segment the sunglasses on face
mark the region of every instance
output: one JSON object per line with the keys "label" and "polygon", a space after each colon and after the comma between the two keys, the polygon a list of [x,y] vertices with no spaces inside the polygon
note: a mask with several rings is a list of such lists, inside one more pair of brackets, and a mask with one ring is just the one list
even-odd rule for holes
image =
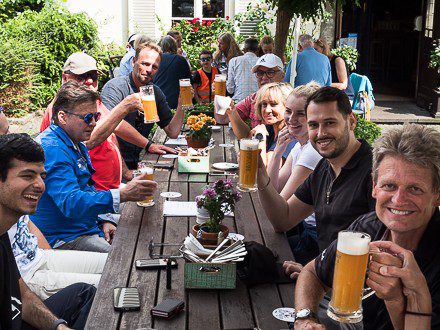
{"label": "sunglasses on face", "polygon": [[71,115],[73,115],[79,118],[84,120],[84,122],[88,125],[91,123],[93,118],[95,119],[95,123],[96,122],[100,119],[101,115],[102,114],[98,112],[94,113],[89,113],[85,115],[80,115],[67,111],[63,111]]}
{"label": "sunglasses on face", "polygon": [[262,78],[265,74],[267,77],[268,78],[273,78],[278,71],[271,70],[269,71],[265,71],[257,70],[256,73],[257,78]]}
{"label": "sunglasses on face", "polygon": [[89,80],[87,79],[92,79],[93,81],[97,81],[98,79],[98,73],[93,71],[88,72],[81,74],[74,74],[74,73],[70,71],[66,71],[65,73],[74,75],[75,76],[77,80],[82,81]]}
{"label": "sunglasses on face", "polygon": [[200,61],[202,62],[211,61],[212,58],[210,57],[204,57],[206,58],[201,58]]}

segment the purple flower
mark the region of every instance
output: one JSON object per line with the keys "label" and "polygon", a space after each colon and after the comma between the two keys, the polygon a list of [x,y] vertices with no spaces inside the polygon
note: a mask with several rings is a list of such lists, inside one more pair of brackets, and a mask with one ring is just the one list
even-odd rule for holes
{"label": "purple flower", "polygon": [[232,189],[233,187],[232,181],[230,179],[226,179],[224,183],[225,190],[226,189]]}
{"label": "purple flower", "polygon": [[239,192],[234,192],[233,195],[234,200],[237,201],[241,199],[242,198],[242,194]]}
{"label": "purple flower", "polygon": [[203,191],[203,195],[209,198],[214,199],[217,195],[214,189],[212,188],[208,188]]}

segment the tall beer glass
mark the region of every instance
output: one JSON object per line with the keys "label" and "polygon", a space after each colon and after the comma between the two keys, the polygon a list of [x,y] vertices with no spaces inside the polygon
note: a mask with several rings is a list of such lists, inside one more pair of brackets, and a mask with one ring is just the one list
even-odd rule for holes
{"label": "tall beer glass", "polygon": [[240,191],[247,192],[257,191],[257,179],[258,157],[258,148],[259,140],[255,139],[240,139],[240,149],[239,172],[239,182],[237,187]]}
{"label": "tall beer glass", "polygon": [[226,95],[226,75],[220,74],[216,74],[214,79],[215,85],[215,95],[227,96]]}
{"label": "tall beer glass", "polygon": [[[150,180],[153,181],[154,179],[154,170],[153,165],[147,162],[139,162],[138,165],[138,170],[134,172],[134,177],[146,174],[146,180]],[[137,205],[143,207],[147,207],[152,206],[155,204],[153,198],[153,196],[149,196],[143,201],[141,201],[137,202]]]}
{"label": "tall beer glass", "polygon": [[153,85],[149,85],[145,86],[141,86],[140,89],[141,99],[143,107],[144,121],[144,123],[154,123],[159,121],[159,118],[156,105]]}
{"label": "tall beer glass", "polygon": [[361,302],[368,260],[369,250],[369,244],[371,240],[369,235],[361,232],[341,231],[338,235],[337,250],[335,264],[332,293],[332,297],[327,312],[329,317],[339,322],[348,323],[356,323],[363,320]]}
{"label": "tall beer glass", "polygon": [[182,106],[188,109],[193,107],[192,100],[190,79],[180,79],[179,82],[181,99],[182,101]]}

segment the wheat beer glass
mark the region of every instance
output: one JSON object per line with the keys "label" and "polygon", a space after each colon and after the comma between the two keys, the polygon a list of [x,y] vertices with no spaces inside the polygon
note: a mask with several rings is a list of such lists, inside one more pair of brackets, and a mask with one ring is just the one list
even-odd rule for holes
{"label": "wheat beer glass", "polygon": [[181,99],[182,103],[182,106],[188,109],[193,107],[192,100],[190,79],[180,79],[179,82]]}
{"label": "wheat beer glass", "polygon": [[145,86],[141,86],[140,89],[141,99],[143,107],[144,121],[144,123],[154,123],[159,121],[159,118],[156,105],[153,85],[149,85]]}
{"label": "wheat beer glass", "polygon": [[239,172],[239,182],[237,187],[240,191],[245,192],[251,192],[257,190],[257,179],[258,157],[258,148],[259,140],[255,139],[240,139],[240,149]]}
{"label": "wheat beer glass", "polygon": [[329,317],[339,322],[348,323],[357,323],[363,319],[361,303],[369,253],[369,244],[371,239],[369,235],[361,232],[346,231],[342,231],[338,233],[337,249],[334,272],[332,295],[327,312]]}
{"label": "wheat beer glass", "polygon": [[214,79],[215,87],[215,95],[226,96],[226,75],[220,74],[216,74]]}
{"label": "wheat beer glass", "polygon": [[[134,177],[142,175],[147,174],[146,179],[146,180],[150,180],[153,181],[154,179],[154,169],[151,163],[145,162],[144,163],[143,161],[138,163],[138,170],[134,172]],[[152,206],[155,204],[153,198],[153,196],[149,196],[143,201],[141,201],[137,202],[137,205],[143,207],[147,207]]]}

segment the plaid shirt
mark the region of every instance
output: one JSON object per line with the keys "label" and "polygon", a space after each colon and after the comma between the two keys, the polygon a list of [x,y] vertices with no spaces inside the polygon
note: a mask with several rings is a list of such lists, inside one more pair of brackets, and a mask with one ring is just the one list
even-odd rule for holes
{"label": "plaid shirt", "polygon": [[233,94],[232,98],[235,102],[239,102],[249,95],[257,91],[258,87],[256,76],[251,71],[252,67],[256,64],[258,58],[253,52],[248,52],[243,55],[231,59],[229,63],[227,82],[227,90],[229,94]]}

